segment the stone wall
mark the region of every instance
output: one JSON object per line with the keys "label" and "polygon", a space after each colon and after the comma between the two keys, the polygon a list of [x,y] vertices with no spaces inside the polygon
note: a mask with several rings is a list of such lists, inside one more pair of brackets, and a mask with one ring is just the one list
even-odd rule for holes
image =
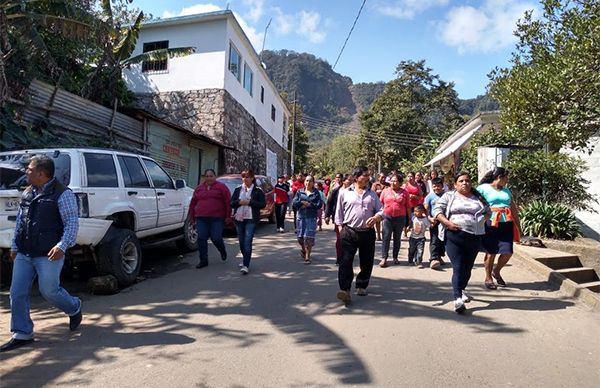
{"label": "stone wall", "polygon": [[259,125],[251,114],[224,89],[206,89],[201,90],[173,92],[150,94],[137,94],[136,99],[136,107],[143,109],[160,118],[175,124],[211,138],[235,149],[225,149],[222,154],[223,160],[220,173],[235,173],[247,168],[252,168],[256,174],[266,174],[266,148],[277,154],[279,175],[287,170],[288,152],[282,147]]}

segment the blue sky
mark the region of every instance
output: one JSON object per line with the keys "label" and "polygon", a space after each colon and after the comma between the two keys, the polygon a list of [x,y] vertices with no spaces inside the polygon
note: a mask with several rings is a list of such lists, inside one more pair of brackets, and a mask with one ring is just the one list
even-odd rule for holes
{"label": "blue sky", "polygon": [[[367,0],[362,13],[337,65],[335,71],[352,78],[354,83],[393,80],[396,66],[400,61],[425,59],[428,66],[445,81],[453,81],[460,98],[471,98],[484,93],[488,82],[487,74],[496,66],[507,68],[516,40],[513,34],[517,21],[529,9],[539,12],[538,0]],[[156,17],[169,17],[214,11],[228,7],[234,12],[258,53],[261,49],[266,25],[272,19],[265,41],[265,49],[275,50],[284,49],[310,53],[334,64],[363,0],[214,0],[204,2],[200,0],[134,0],[133,5]]]}

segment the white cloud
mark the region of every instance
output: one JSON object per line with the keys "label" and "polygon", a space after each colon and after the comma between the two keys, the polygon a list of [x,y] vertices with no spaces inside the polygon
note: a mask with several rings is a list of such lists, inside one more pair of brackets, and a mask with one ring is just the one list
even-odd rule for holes
{"label": "white cloud", "polygon": [[243,2],[249,9],[248,13],[246,14],[246,18],[252,23],[257,23],[260,19],[264,13],[264,0],[243,0]]}
{"label": "white cloud", "polygon": [[[169,11],[165,11],[162,16],[164,18],[191,15],[203,13],[212,12],[223,10],[223,8],[210,3],[206,3],[204,4],[198,4],[182,8],[182,10],[178,12]],[[257,52],[261,48],[264,35],[264,32],[257,32],[256,28],[249,25],[241,15],[234,11],[234,15],[238,22]]]}
{"label": "white cloud", "polygon": [[488,53],[501,50],[513,44],[517,40],[513,33],[516,28],[516,23],[518,19],[522,18],[526,10],[537,10],[537,6],[533,3],[527,3],[517,0],[487,0],[478,8],[470,6],[461,6],[452,8],[448,13],[444,21],[438,23],[438,31],[440,39],[448,45],[457,49],[459,53],[476,52]]}
{"label": "white cloud", "polygon": [[310,42],[315,43],[319,43],[323,42],[326,36],[326,33],[318,29],[321,19],[320,13],[314,12],[300,11],[300,28],[298,31],[299,35],[306,37]]}
{"label": "white cloud", "polygon": [[182,8],[182,10],[178,12],[169,11],[169,10],[163,12],[162,18],[169,18],[173,17],[190,15],[204,13],[213,12],[218,11],[223,9],[221,7],[210,3],[205,4],[198,4],[187,7]]}
{"label": "white cloud", "polygon": [[449,0],[397,0],[393,1],[385,0],[379,0],[373,5],[373,9],[382,14],[400,19],[413,19],[418,14],[423,12],[427,9],[448,4]]}
{"label": "white cloud", "polygon": [[325,39],[327,35],[321,19],[321,15],[315,11],[307,11],[303,10],[295,14],[286,14],[279,8],[273,8],[273,12],[275,13],[274,22],[274,27],[276,34],[285,35],[292,33],[307,39],[312,43],[322,43]]}

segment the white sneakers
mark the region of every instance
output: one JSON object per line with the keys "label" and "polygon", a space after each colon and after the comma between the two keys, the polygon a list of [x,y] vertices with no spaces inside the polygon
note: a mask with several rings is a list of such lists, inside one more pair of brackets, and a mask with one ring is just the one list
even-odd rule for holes
{"label": "white sneakers", "polygon": [[470,295],[463,290],[462,293],[461,300],[462,298],[463,303],[467,303],[471,302],[472,298],[471,295]]}
{"label": "white sneakers", "polygon": [[462,298],[461,296],[461,298],[457,298],[454,303],[454,308],[456,313],[463,313],[465,310],[466,312],[466,307]]}
{"label": "white sneakers", "polygon": [[249,272],[249,270],[247,266],[243,266],[243,264],[240,269],[240,271],[243,275],[247,275]]}
{"label": "white sneakers", "polygon": [[277,232],[280,233],[284,233],[285,231],[285,229],[283,228],[277,228]]}

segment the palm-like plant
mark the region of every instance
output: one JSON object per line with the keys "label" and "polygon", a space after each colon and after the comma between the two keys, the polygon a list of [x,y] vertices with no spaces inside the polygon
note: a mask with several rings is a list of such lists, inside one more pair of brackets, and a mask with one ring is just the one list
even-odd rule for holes
{"label": "palm-like plant", "polygon": [[93,18],[86,8],[84,1],[48,0],[0,0],[0,107],[13,95],[20,92],[19,88],[27,85],[18,85],[18,80],[11,80],[10,86],[7,77],[7,67],[11,58],[18,57],[16,47],[27,48],[26,60],[28,59],[44,66],[50,78],[56,78],[60,76],[61,70],[47,46],[45,32],[61,35],[65,37],[81,39],[89,35]]}
{"label": "palm-like plant", "polygon": [[[143,11],[139,12],[133,23],[124,27],[114,16],[110,0],[101,0],[102,20],[101,31],[103,51],[95,69],[90,76],[83,92],[84,96],[92,100],[106,104],[115,103],[124,87],[122,80],[122,70],[132,65],[146,61],[155,61],[189,55],[195,51],[195,47],[183,47],[153,50],[132,57],[142,24],[145,19]],[[120,0],[130,4],[134,0]]]}

